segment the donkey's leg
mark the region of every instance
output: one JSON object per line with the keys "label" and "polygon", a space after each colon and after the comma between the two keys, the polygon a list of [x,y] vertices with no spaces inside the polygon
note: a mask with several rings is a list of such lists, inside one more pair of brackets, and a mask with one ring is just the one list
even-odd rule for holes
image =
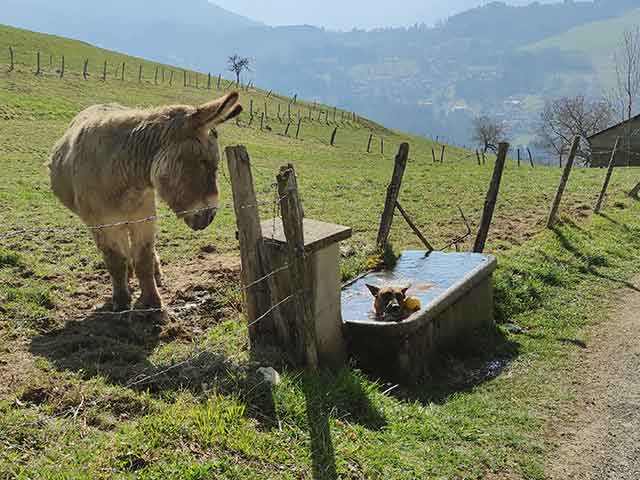
{"label": "donkey's leg", "polygon": [[162,308],[162,302],[157,287],[155,277],[156,270],[155,263],[156,260],[154,240],[155,234],[155,222],[148,222],[130,226],[131,244],[131,252],[136,272],[142,293],[139,301],[146,307],[151,308]]}
{"label": "donkey's leg", "polygon": [[163,286],[163,277],[161,264],[157,251],[156,252],[154,248],[154,275],[157,287],[158,286]]}
{"label": "donkey's leg", "polygon": [[121,311],[128,310],[131,305],[131,295],[128,283],[128,232],[123,228],[111,228],[94,232],[94,237],[96,244],[103,254],[104,261],[112,281],[112,303],[114,311]]}

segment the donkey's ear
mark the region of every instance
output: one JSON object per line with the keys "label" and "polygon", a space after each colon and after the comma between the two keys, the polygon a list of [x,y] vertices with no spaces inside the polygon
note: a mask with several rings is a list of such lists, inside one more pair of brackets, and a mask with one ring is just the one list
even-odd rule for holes
{"label": "donkey's ear", "polygon": [[380,288],[376,286],[368,284],[366,284],[366,286],[374,297],[377,297],[380,291]]}
{"label": "donkey's ear", "polygon": [[231,92],[223,97],[198,107],[191,117],[192,127],[196,129],[215,126],[224,122],[238,115],[242,112],[242,107],[238,104],[239,96],[238,92]]}

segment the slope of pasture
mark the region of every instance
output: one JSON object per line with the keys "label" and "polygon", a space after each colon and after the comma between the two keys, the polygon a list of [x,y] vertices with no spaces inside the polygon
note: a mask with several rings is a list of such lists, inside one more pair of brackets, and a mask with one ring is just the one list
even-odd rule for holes
{"label": "slope of pasture", "polygon": [[544,39],[525,48],[533,51],[537,50],[552,49],[582,53],[591,61],[598,75],[600,81],[604,86],[609,87],[615,85],[615,64],[614,53],[620,42],[624,31],[636,28],[640,23],[640,9],[634,9],[617,18],[591,23],[574,28],[564,33]]}
{"label": "slope of pasture", "polygon": [[[598,266],[610,277],[625,277],[637,260],[623,246],[633,238],[638,207],[623,196],[639,172],[631,169],[615,171],[608,207],[616,206],[610,222],[599,218],[585,228],[568,224],[561,231],[564,241],[547,234],[531,246],[508,253],[500,282],[499,311],[502,319],[522,318],[536,334],[519,340],[501,333],[470,349],[472,370],[462,368],[467,360],[448,363],[451,376],[431,389],[402,390],[376,384],[351,369],[314,378],[285,372],[283,383],[273,393],[254,381],[255,365],[248,361],[246,327],[239,311],[237,242],[226,172],[220,178],[224,206],[210,230],[192,233],[162,206],[158,238],[167,284],[161,292],[169,308],[179,312],[162,324],[143,318],[106,318],[93,311],[108,299],[109,281],[100,258],[84,227],[52,197],[44,167],[50,149],[75,113],[94,102],[116,102],[129,105],[203,102],[225,92],[192,87],[184,88],[179,74],[171,87],[153,82],[154,65],[76,42],[0,26],[0,49],[14,45],[19,61],[13,73],[0,66],[0,460],[1,478],[338,478],[479,478],[511,471],[538,479],[546,444],[537,437],[545,428],[545,416],[531,413],[541,402],[555,402],[559,393],[550,386],[538,389],[546,364],[535,370],[529,363],[569,355],[556,341],[556,334],[576,335],[584,321],[595,321],[597,309],[590,292],[605,292]],[[400,200],[436,247],[466,231],[457,208],[461,207],[475,232],[491,172],[490,163],[481,168],[469,152],[448,146],[445,164],[432,164],[433,141],[390,131],[363,119],[342,121],[338,110],[337,146],[328,145],[334,122],[319,121],[310,103],[297,102],[304,120],[299,140],[294,139],[295,123],[284,137],[285,124],[274,118],[279,101],[283,115],[290,101],[254,89],[241,93],[246,110],[252,98],[257,113],[251,125],[246,111],[238,123],[220,127],[221,145],[246,144],[252,159],[263,219],[274,215],[274,176],[281,164],[295,164],[307,217],[353,226],[352,255],[342,263],[345,277],[367,268],[397,145],[408,140],[413,148]],[[488,246],[493,253],[510,250],[540,231],[559,176],[558,168],[520,167],[509,161]],[[603,176],[602,171],[579,169],[572,175],[563,209],[575,216],[587,216]],[[458,394],[462,384],[480,384],[489,378],[483,366],[491,357],[510,358],[519,353],[524,359],[513,364],[521,379],[508,376]],[[126,81],[101,81],[96,69],[108,57],[110,66],[124,60],[131,69]],[[397,218],[391,238],[397,250],[421,246],[408,228]],[[48,55],[65,55],[66,73],[62,80],[48,65]],[[34,76],[35,51],[41,49],[45,74]],[[80,74],[83,59],[90,58],[91,77],[85,81]],[[268,129],[260,130],[260,114],[268,102]],[[370,131],[375,137],[372,154],[365,151]],[[146,81],[137,83],[137,68],[142,63]],[[557,326],[551,319],[569,316]],[[380,138],[384,138],[385,154],[380,153]]]}

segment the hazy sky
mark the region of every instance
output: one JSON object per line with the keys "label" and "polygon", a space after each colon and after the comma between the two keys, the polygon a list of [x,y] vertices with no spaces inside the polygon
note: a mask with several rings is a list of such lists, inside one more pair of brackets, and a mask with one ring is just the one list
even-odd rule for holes
{"label": "hazy sky", "polygon": [[[365,28],[388,26],[409,25],[422,22],[432,24],[455,13],[487,3],[487,0],[323,0],[209,0],[219,6],[270,25],[308,24],[322,26],[332,29],[348,30],[355,26]],[[511,4],[528,4],[533,0],[506,0]],[[552,0],[542,0],[546,3]]]}

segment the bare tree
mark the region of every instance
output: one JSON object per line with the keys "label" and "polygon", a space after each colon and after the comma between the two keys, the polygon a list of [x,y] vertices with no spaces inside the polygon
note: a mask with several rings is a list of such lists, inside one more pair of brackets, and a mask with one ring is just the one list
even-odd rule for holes
{"label": "bare tree", "polygon": [[240,82],[240,76],[242,72],[246,70],[250,72],[250,62],[249,58],[245,57],[240,57],[239,55],[235,54],[228,58],[228,70],[236,75],[236,82],[239,86]]}
{"label": "bare tree", "polygon": [[506,130],[506,124],[487,115],[482,115],[473,119],[472,124],[472,140],[482,147],[484,154],[489,150],[497,153],[498,146],[499,142],[505,140]]}
{"label": "bare tree", "polygon": [[[582,96],[569,97],[565,96],[559,98],[546,101],[536,127],[537,135],[536,144],[562,161],[562,157],[567,153],[575,136],[581,136],[585,139],[607,127],[611,124],[613,116],[612,106],[605,100],[590,100]],[[590,160],[590,150],[583,142],[578,151],[577,156],[586,165]]]}

